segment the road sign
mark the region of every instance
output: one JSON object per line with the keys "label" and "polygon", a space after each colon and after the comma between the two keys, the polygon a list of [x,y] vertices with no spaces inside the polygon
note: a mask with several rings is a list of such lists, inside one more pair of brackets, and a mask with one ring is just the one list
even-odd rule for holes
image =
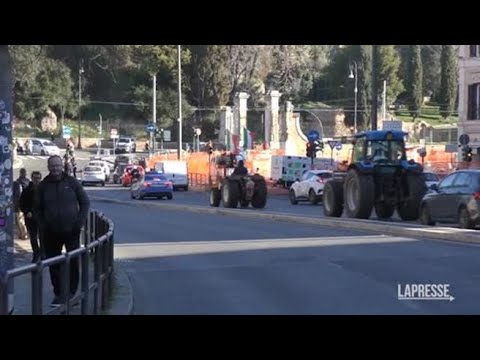
{"label": "road sign", "polygon": [[118,132],[117,129],[113,129],[113,127],[110,132],[110,137],[111,139],[115,139],[119,138]]}
{"label": "road sign", "polygon": [[446,144],[445,147],[445,152],[448,153],[457,153],[458,149],[458,145],[456,144]]}
{"label": "road sign", "polygon": [[320,137],[320,135],[318,131],[314,130],[310,130],[310,131],[307,136],[308,140],[311,142],[313,142],[319,139]]}
{"label": "road sign", "polygon": [[419,148],[418,150],[417,148],[417,152],[422,158],[426,156],[427,155],[426,148]]}
{"label": "road sign", "polygon": [[163,140],[168,142],[171,141],[171,131],[169,130],[164,130],[163,133]]}
{"label": "road sign", "polygon": [[63,138],[66,139],[70,139],[71,135],[71,128],[68,126],[63,126],[62,132],[63,134]]}
{"label": "road sign", "polygon": [[156,125],[152,123],[149,123],[146,127],[147,132],[155,132],[156,128]]}
{"label": "road sign", "polygon": [[468,135],[466,134],[462,134],[459,138],[459,143],[462,145],[468,145],[470,141],[470,139]]}
{"label": "road sign", "polygon": [[335,146],[336,150],[340,151],[342,148],[342,143],[338,142],[337,142]]}
{"label": "road sign", "polygon": [[328,143],[331,149],[333,150],[335,147],[337,143],[338,142],[334,140],[330,140],[329,142],[328,140]]}
{"label": "road sign", "polygon": [[388,121],[384,121],[383,124],[383,130],[386,131],[399,130],[400,132],[403,128],[403,122],[398,120],[392,120]]}

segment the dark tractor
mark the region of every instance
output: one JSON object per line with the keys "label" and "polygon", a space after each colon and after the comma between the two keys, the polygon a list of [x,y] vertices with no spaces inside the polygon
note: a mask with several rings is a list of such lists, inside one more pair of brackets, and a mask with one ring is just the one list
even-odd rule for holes
{"label": "dark tractor", "polygon": [[370,217],[373,207],[379,219],[387,219],[391,217],[396,209],[402,220],[417,220],[419,216],[419,209],[421,201],[427,189],[422,173],[423,169],[421,165],[411,160],[407,161],[406,157],[404,137],[408,134],[402,131],[368,131],[353,136],[353,145],[352,160],[346,172],[335,172],[332,179],[325,184],[323,198],[324,211],[327,216],[340,217],[344,209],[348,217],[353,218],[366,219]]}
{"label": "dark tractor", "polygon": [[224,207],[229,208],[236,208],[238,204],[242,207],[247,207],[251,204],[255,208],[265,208],[267,197],[267,188],[265,178],[258,174],[248,175],[230,175],[236,164],[236,159],[235,155],[224,154],[213,158],[210,164],[210,179],[209,183],[210,191],[210,205],[216,207],[222,202]]}

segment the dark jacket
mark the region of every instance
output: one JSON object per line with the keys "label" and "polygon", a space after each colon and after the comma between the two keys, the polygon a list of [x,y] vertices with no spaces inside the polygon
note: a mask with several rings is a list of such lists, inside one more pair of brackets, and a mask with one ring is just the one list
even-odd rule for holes
{"label": "dark jacket", "polygon": [[34,214],[38,222],[40,228],[45,231],[58,232],[66,232],[74,230],[79,230],[86,220],[88,214],[90,202],[85,191],[78,181],[73,177],[63,173],[60,180],[56,180],[50,175],[46,176],[40,184],[39,184],[35,199]]}
{"label": "dark jacket", "polygon": [[232,174],[233,175],[242,175],[240,176],[248,175],[248,171],[246,167],[242,166],[237,166],[234,170]]}
{"label": "dark jacket", "polygon": [[33,213],[35,188],[34,187],[33,182],[30,182],[30,183],[26,189],[21,193],[19,203],[20,209],[25,215],[29,212]]}
{"label": "dark jacket", "polygon": [[23,178],[19,177],[13,184],[13,197],[15,212],[19,212],[20,210],[20,198],[23,191],[28,187],[30,183],[29,179],[25,177]]}

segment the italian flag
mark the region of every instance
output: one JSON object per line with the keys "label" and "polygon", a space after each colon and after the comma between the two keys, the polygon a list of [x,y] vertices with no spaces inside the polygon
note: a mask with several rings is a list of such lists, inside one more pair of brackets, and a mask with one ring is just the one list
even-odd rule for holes
{"label": "italian flag", "polygon": [[231,132],[227,130],[226,133],[226,147],[227,151],[229,151],[235,154],[239,152],[239,136],[231,133]]}
{"label": "italian flag", "polygon": [[254,133],[246,128],[244,128],[243,131],[243,138],[244,150],[253,149],[253,143]]}

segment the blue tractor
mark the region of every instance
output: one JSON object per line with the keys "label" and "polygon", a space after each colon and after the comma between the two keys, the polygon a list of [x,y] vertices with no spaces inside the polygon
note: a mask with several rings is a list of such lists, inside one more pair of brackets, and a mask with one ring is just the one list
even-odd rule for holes
{"label": "blue tractor", "polygon": [[324,212],[327,216],[340,217],[345,209],[346,215],[351,218],[368,219],[374,208],[378,218],[387,219],[391,217],[396,209],[402,220],[417,220],[419,216],[419,210],[420,202],[428,189],[422,176],[423,167],[412,160],[407,161],[406,157],[404,140],[406,133],[402,131],[378,131],[361,132],[353,137],[353,145],[352,160],[346,172],[335,172],[333,178],[325,184],[323,198]]}

